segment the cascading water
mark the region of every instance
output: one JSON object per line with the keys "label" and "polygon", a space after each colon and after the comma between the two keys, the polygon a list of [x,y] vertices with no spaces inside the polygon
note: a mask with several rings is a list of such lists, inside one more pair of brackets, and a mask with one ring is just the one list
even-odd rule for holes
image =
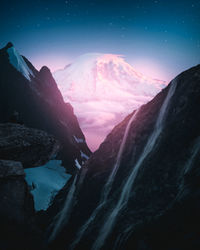
{"label": "cascading water", "polygon": [[126,229],[121,232],[117,238],[114,243],[114,245],[112,249],[114,250],[117,249],[115,250],[119,249],[123,249],[121,247],[122,243],[126,241],[126,239],[128,239],[132,232],[133,227],[132,226],[131,224],[130,226],[126,227]]}
{"label": "cascading water", "polygon": [[192,150],[191,156],[189,160],[188,160],[184,170],[184,174],[187,174],[188,173],[190,169],[193,164],[194,161],[196,157],[199,152],[200,148],[200,138],[199,136],[196,140]]}
{"label": "cascading water", "polygon": [[102,191],[102,193],[99,204],[98,205],[90,217],[86,222],[80,229],[76,237],[74,242],[71,244],[70,249],[74,249],[74,248],[78,243],[84,234],[85,232],[94,220],[99,212],[100,212],[101,208],[106,204],[108,196],[111,190],[114,179],[121,162],[121,158],[124,150],[125,143],[126,143],[130,128],[131,125],[137,115],[138,111],[139,113],[139,108],[137,111],[135,111],[128,123],[126,127],[125,132],[123,137],[122,142],[120,145],[120,148],[118,152],[116,162],[112,171]]}
{"label": "cascading water", "polygon": [[65,201],[63,208],[59,214],[58,213],[58,218],[56,222],[55,223],[53,230],[50,236],[48,241],[50,242],[54,240],[58,232],[62,229],[63,223],[64,222],[66,223],[70,215],[72,206],[72,202],[74,197],[74,195],[76,188],[76,186],[77,174],[74,178],[73,182],[71,186]]}
{"label": "cascading water", "polygon": [[167,108],[174,93],[176,88],[177,82],[176,80],[173,80],[170,87],[168,91],[168,93],[161,107],[155,126],[153,131],[147,142],[141,155],[124,185],[123,189],[116,206],[115,207],[106,218],[105,222],[101,228],[98,236],[92,247],[93,250],[97,250],[101,248],[115,223],[117,217],[122,208],[126,206],[128,202],[130,194],[139,169],[142,164],[144,160],[149,154],[152,150],[162,130],[163,120],[164,120]]}
{"label": "cascading water", "polygon": [[[199,156],[200,148],[200,137],[196,138],[195,142],[192,148],[191,155],[189,159],[186,163],[183,169],[183,175],[184,175],[188,174],[193,166],[197,156]],[[175,201],[179,200],[184,196],[187,189],[184,188],[184,183],[183,181],[180,185],[179,189],[180,189],[175,200]]]}
{"label": "cascading water", "polygon": [[108,179],[108,180],[105,185],[105,193],[107,192],[109,194],[113,182],[116,174],[120,165],[121,161],[121,158],[124,151],[125,143],[126,143],[130,128],[130,127],[132,123],[136,117],[140,109],[139,109],[135,111],[135,112],[132,116],[128,123],[123,137],[122,142],[120,146],[120,148],[118,152],[116,162],[112,171]]}

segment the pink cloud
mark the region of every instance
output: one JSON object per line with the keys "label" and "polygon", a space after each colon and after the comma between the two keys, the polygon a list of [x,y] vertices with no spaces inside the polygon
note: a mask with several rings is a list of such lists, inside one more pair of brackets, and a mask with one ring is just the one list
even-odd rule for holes
{"label": "pink cloud", "polygon": [[65,100],[66,101],[71,103],[77,116],[89,146],[93,150],[97,149],[99,145],[114,126],[120,122],[125,116],[129,114],[134,110],[154,97],[166,84],[165,82],[153,79],[144,75],[137,71],[122,58],[118,55],[104,54],[87,54],[80,57],[68,67],[62,70],[55,72],[54,76]]}

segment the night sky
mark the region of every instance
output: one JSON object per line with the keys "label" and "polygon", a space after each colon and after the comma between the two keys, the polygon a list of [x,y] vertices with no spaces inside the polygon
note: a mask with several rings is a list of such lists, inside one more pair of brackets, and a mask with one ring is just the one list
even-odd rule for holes
{"label": "night sky", "polygon": [[39,69],[42,65],[46,65],[50,67],[52,71],[63,67],[80,55],[91,52],[110,53],[124,55],[127,61],[137,69],[154,77],[160,78],[164,80],[169,80],[177,74],[190,67],[200,63],[200,1],[190,0],[183,0],[179,1],[173,0],[135,0],[129,1],[105,0],[87,1],[89,0],[47,1],[14,1],[1,1],[0,14],[1,18],[0,35],[1,33],[0,46],[3,47],[8,41],[12,41],[17,49],[24,55]]}

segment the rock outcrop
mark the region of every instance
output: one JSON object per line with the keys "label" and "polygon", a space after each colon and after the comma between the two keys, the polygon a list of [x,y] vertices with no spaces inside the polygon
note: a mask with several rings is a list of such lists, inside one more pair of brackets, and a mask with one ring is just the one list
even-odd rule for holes
{"label": "rock outcrop", "polygon": [[30,168],[35,166],[39,166],[43,165],[53,157],[56,155],[59,150],[59,144],[57,140],[52,136],[43,131],[35,129],[31,129],[24,126],[17,124],[9,123],[0,124],[0,159],[19,161],[22,163],[24,168]]}
{"label": "rock outcrop", "polygon": [[36,218],[36,213],[34,207],[34,201],[27,184],[25,180],[25,175],[24,168],[36,167],[44,164],[57,154],[59,147],[58,141],[52,136],[43,131],[35,129],[28,128],[22,125],[11,123],[0,124],[0,201],[0,219],[1,223],[0,230],[0,249],[42,249],[42,237],[43,233],[38,226]]}

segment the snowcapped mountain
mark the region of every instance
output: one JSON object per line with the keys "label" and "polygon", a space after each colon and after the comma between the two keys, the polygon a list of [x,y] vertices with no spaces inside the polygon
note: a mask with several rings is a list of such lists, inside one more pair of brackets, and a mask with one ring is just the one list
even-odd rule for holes
{"label": "snowcapped mountain", "polygon": [[66,66],[63,70],[55,71],[54,77],[63,96],[65,101],[70,102],[74,108],[75,113],[79,119],[80,125],[86,136],[88,143],[93,150],[96,149],[113,127],[134,109],[147,102],[155,96],[166,84],[165,82],[147,77],[137,71],[123,59],[121,55],[108,54],[90,53],[81,56],[71,64]]}
{"label": "snowcapped mountain", "polygon": [[12,65],[20,72],[22,73],[24,77],[26,77],[29,81],[31,80],[30,75],[34,77],[34,75],[32,71],[28,66],[23,58],[18,52],[15,48],[16,47],[11,46],[11,43],[9,47],[7,50],[7,52],[9,56],[9,60]]}

